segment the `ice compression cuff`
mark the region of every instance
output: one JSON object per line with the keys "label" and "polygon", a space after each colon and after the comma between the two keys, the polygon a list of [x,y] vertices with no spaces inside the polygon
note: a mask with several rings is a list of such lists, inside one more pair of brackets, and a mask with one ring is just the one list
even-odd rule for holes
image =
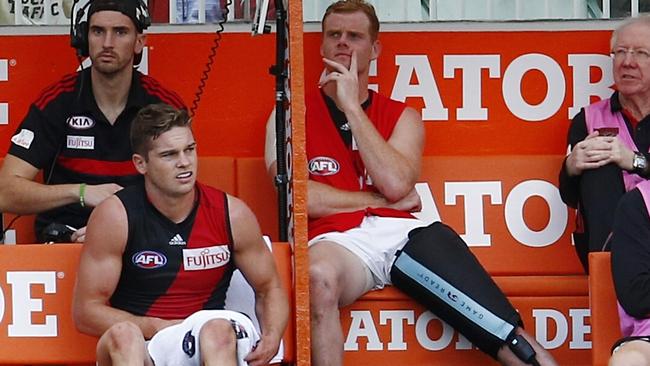
{"label": "ice compression cuff", "polygon": [[391,269],[391,278],[393,285],[409,295],[458,331],[484,352],[495,358],[500,348],[515,336],[515,329],[522,323],[520,316],[455,231],[439,221],[428,226],[412,230],[409,234],[409,240],[399,253]]}

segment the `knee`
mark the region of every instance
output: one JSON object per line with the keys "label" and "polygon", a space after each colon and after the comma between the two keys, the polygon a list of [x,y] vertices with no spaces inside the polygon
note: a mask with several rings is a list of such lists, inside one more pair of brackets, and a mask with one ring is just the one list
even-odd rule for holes
{"label": "knee", "polygon": [[648,364],[647,361],[648,361],[642,353],[634,349],[630,350],[621,350],[617,352],[611,357],[609,362],[609,366],[644,366]]}
{"label": "knee", "polygon": [[338,307],[338,300],[339,287],[336,274],[335,269],[325,263],[314,263],[310,265],[310,301],[312,310],[318,311],[320,309],[324,309],[334,307]]}
{"label": "knee", "polygon": [[128,321],[124,321],[113,325],[106,332],[98,344],[98,347],[104,346],[111,351],[119,353],[123,353],[134,348],[134,346],[144,342],[144,337],[139,327],[133,323]]}
{"label": "knee", "polygon": [[236,336],[230,321],[226,319],[212,319],[205,323],[201,328],[199,336],[201,348],[206,347],[206,346],[211,348],[225,350],[230,349],[234,352],[236,349]]}

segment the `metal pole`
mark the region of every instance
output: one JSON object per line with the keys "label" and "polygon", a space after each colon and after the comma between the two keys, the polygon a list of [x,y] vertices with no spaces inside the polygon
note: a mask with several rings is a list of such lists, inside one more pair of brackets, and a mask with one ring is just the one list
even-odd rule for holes
{"label": "metal pole", "polygon": [[271,68],[271,72],[276,78],[276,99],[275,112],[276,134],[276,166],[277,170],[274,182],[277,188],[278,196],[279,241],[288,241],[288,217],[287,213],[288,203],[287,190],[288,182],[288,178],[285,143],[286,139],[286,113],[285,106],[287,98],[285,87],[287,72],[285,68],[285,55],[287,46],[286,31],[286,17],[287,13],[284,7],[283,0],[275,0],[276,22],[276,64]]}

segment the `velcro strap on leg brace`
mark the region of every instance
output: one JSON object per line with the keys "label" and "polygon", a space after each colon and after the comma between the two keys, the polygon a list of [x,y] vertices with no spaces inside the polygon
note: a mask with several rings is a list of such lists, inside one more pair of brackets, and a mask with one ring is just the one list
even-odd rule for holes
{"label": "velcro strap on leg brace", "polygon": [[508,338],[514,335],[514,329],[521,324],[521,318],[501,291],[455,231],[438,221],[426,227],[415,229],[409,233],[409,241],[399,253],[391,269],[392,284],[412,297],[461,333],[480,349],[495,358],[499,350],[505,343]]}

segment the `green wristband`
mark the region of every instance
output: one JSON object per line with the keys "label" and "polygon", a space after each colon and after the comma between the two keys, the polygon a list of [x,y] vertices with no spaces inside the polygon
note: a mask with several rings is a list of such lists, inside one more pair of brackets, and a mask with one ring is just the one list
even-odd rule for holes
{"label": "green wristband", "polygon": [[79,189],[79,202],[81,207],[85,207],[85,196],[84,198],[85,193],[86,183],[81,183]]}

